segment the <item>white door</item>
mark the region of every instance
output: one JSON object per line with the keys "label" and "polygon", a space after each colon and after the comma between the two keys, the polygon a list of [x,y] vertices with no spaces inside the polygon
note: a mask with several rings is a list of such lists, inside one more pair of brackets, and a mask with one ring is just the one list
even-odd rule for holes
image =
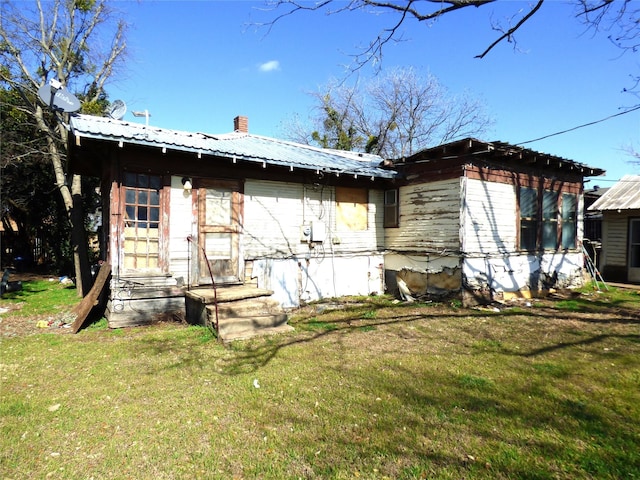
{"label": "white door", "polygon": [[628,281],[635,282],[640,282],[640,218],[631,218],[629,225],[629,248],[628,257],[629,261],[628,270]]}

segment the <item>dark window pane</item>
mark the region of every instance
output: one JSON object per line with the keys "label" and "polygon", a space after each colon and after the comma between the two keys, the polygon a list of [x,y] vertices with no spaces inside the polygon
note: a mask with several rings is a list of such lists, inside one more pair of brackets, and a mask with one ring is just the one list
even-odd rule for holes
{"label": "dark window pane", "polygon": [[153,208],[153,207],[149,209],[150,219],[149,217],[150,221],[154,222],[158,222],[159,220],[159,208]]}
{"label": "dark window pane", "polygon": [[142,207],[141,205],[138,209],[138,220],[147,220],[148,218],[148,216],[147,207]]}
{"label": "dark window pane", "polygon": [[137,181],[137,175],[134,173],[129,172],[125,172],[124,177],[124,185],[133,187],[137,186],[136,179]]}
{"label": "dark window pane", "polygon": [[149,176],[144,174],[139,174],[138,177],[137,182],[137,186],[141,188],[148,188],[149,184]]}
{"label": "dark window pane", "polygon": [[525,187],[520,189],[520,214],[522,218],[537,218],[537,191],[534,189]]}
{"label": "dark window pane", "polygon": [[557,221],[558,211],[558,192],[545,191],[543,195],[543,216],[542,214],[544,220],[552,220]]}
{"label": "dark window pane", "polygon": [[140,190],[138,194],[138,203],[142,205],[147,205],[148,203],[148,192],[143,190]]}
{"label": "dark window pane", "polygon": [[520,249],[525,250],[532,251],[536,249],[537,227],[537,222],[528,220],[521,220],[520,241]]}
{"label": "dark window pane", "polygon": [[568,249],[576,247],[576,221],[563,221],[562,228],[562,248]]}
{"label": "dark window pane", "polygon": [[558,226],[556,221],[544,221],[542,227],[542,248],[547,249],[553,249],[557,248],[557,244],[558,232],[557,228]]}
{"label": "dark window pane", "polygon": [[566,193],[562,195],[562,220],[575,220],[577,215],[577,199],[576,195],[572,194],[566,194]]}
{"label": "dark window pane", "polygon": [[135,211],[135,206],[129,205],[127,205],[126,208],[126,220],[131,221],[136,220]]}
{"label": "dark window pane", "polygon": [[157,191],[153,190],[149,192],[149,204],[152,205],[159,205],[160,201],[160,198],[159,191]]}
{"label": "dark window pane", "polygon": [[149,188],[150,188],[154,190],[160,190],[162,186],[161,180],[161,176],[150,176],[149,181]]}

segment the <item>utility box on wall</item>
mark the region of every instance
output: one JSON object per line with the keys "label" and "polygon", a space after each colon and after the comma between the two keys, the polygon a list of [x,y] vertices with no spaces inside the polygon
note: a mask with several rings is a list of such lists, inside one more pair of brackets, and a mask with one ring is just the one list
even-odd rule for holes
{"label": "utility box on wall", "polygon": [[313,221],[311,225],[311,242],[323,243],[326,238],[326,230],[325,223],[320,221]]}
{"label": "utility box on wall", "polygon": [[326,239],[326,227],[324,222],[318,221],[315,221],[301,225],[300,230],[300,241],[304,243],[323,243]]}

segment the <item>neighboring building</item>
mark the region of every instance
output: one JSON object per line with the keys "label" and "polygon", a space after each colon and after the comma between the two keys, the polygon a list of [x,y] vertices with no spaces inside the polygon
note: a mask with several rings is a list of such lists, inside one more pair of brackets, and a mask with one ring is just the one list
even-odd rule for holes
{"label": "neighboring building", "polygon": [[605,280],[627,282],[640,283],[640,175],[626,175],[588,208],[592,212],[602,212],[602,239],[601,272]]}
{"label": "neighboring building", "polygon": [[405,182],[395,193],[387,192],[385,198],[398,207],[397,224],[386,223],[385,244],[388,251],[385,260],[388,281],[394,277],[389,272],[398,272],[402,287],[404,282],[412,293],[442,294],[454,288],[462,289],[464,300],[468,304],[518,295],[529,296],[539,290],[579,286],[583,280],[582,226],[583,216],[583,178],[601,174],[605,172],[570,160],[499,142],[484,142],[474,139],[466,139],[422,151],[396,165]]}
{"label": "neighboring building", "polygon": [[597,185],[592,188],[584,191],[584,238],[583,240],[585,248],[596,268],[599,270],[601,266],[600,262],[602,254],[602,212],[589,210],[590,206],[602,196],[609,188],[602,188]]}
{"label": "neighboring building", "polygon": [[499,142],[489,143],[470,138],[426,150],[393,165],[377,156],[317,148],[250,134],[245,117],[236,117],[232,134],[214,135],[176,131],[100,117],[73,115],[70,121],[69,167],[73,172],[102,178],[103,258],[113,266],[107,314],[111,326],[143,323],[172,314],[184,314],[185,292],[199,285],[240,285],[270,290],[282,307],[296,307],[303,302],[347,295],[363,295],[401,288],[410,294],[463,295],[467,304],[554,287],[566,287],[582,284],[583,178],[604,172],[572,161]]}

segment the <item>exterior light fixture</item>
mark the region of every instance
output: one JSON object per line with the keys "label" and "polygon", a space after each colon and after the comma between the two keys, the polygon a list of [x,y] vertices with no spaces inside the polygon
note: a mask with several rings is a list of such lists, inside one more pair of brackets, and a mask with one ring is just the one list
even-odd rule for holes
{"label": "exterior light fixture", "polygon": [[181,181],[182,182],[184,191],[188,192],[192,190],[192,182],[191,178],[187,177],[183,177]]}

